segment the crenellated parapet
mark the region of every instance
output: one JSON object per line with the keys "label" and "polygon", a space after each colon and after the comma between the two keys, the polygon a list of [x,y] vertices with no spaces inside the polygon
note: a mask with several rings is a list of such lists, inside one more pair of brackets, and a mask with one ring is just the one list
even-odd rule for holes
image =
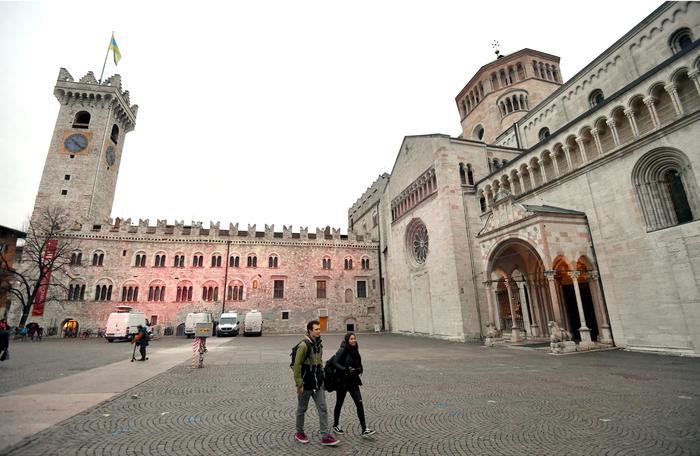
{"label": "crenellated parapet", "polygon": [[139,106],[130,104],[130,96],[128,91],[122,91],[121,76],[116,74],[101,82],[97,80],[91,71],[81,78],[77,82],[65,68],[61,68],[54,91],[54,95],[62,105],[79,105],[87,107],[97,107],[104,108],[111,107],[117,120],[122,124],[126,131],[132,131],[135,126],[135,122]]}
{"label": "crenellated parapet", "polygon": [[227,229],[221,229],[220,222],[210,222],[206,229],[200,221],[193,221],[187,226],[184,221],[175,221],[170,225],[166,219],[157,219],[155,225],[150,224],[150,219],[143,219],[139,218],[137,223],[133,223],[131,218],[117,218],[103,224],[75,223],[70,231],[75,237],[127,240],[139,241],[190,242],[197,240],[204,242],[232,242],[241,244],[266,243],[278,243],[282,244],[303,242],[314,244],[324,243],[335,244],[351,243],[375,247],[376,243],[365,237],[348,230],[348,234],[341,234],[341,229],[328,226],[316,229],[314,234],[309,233],[308,227],[300,227],[298,232],[294,232],[292,225],[284,225],[281,232],[275,230],[274,224],[265,224],[264,231],[258,231],[255,224],[249,224],[246,230],[239,230],[239,223],[230,223]]}

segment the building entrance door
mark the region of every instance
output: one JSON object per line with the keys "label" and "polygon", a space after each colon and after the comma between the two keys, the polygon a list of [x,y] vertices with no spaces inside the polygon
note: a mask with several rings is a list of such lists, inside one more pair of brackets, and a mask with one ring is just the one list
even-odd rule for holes
{"label": "building entrance door", "polygon": [[328,317],[326,316],[320,316],[319,319],[321,330],[323,332],[327,332],[328,328]]}

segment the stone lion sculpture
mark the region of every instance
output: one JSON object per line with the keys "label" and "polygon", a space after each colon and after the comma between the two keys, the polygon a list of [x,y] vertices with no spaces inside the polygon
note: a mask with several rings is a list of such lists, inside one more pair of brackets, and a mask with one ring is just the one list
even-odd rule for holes
{"label": "stone lion sculpture", "polygon": [[555,321],[550,321],[548,324],[550,335],[550,343],[557,343],[562,342],[571,341],[572,337],[571,333],[565,329],[560,327]]}

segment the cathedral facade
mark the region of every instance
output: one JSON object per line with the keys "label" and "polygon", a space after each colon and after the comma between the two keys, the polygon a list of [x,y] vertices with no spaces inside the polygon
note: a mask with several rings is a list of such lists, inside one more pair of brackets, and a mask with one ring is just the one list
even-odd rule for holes
{"label": "cathedral facade", "polygon": [[[562,80],[558,57],[527,48],[485,64],[455,97],[463,134],[456,138],[444,134],[404,137],[389,177],[379,180],[357,201],[364,202],[380,183],[382,193],[364,213],[376,211],[380,222],[366,234],[379,239],[387,328],[396,332],[459,340],[537,340],[563,328],[571,333],[580,350],[614,345],[634,349],[700,355],[700,251],[700,201],[697,139],[700,134],[700,54],[697,37],[700,32],[700,4],[692,2],[666,2],[567,81]],[[351,226],[361,212],[354,205],[348,215]]]}

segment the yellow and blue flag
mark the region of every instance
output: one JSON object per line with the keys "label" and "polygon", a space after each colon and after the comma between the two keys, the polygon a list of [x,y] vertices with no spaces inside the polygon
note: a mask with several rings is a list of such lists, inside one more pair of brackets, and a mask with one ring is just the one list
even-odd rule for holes
{"label": "yellow and blue flag", "polygon": [[121,58],[121,54],[115,39],[113,32],[112,34],[111,41],[109,46],[109,50],[113,51],[114,62],[116,66]]}

